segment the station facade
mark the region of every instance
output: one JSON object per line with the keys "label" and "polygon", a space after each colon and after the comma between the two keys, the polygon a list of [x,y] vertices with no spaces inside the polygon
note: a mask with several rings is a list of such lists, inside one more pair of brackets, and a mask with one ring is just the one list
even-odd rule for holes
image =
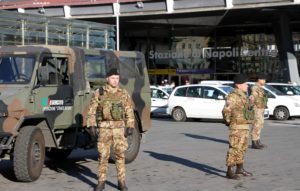
{"label": "station facade", "polygon": [[256,78],[259,73],[266,73],[269,82],[294,82],[300,84],[299,74],[300,52],[300,0],[294,0],[163,0],[96,0],[90,1],[86,0],[66,1],[49,0],[47,4],[42,2],[24,0],[23,3],[14,4],[13,1],[1,2],[0,7],[7,10],[47,16],[81,20],[116,25],[117,35],[117,42],[121,50],[135,50],[143,52],[146,58],[152,84],[159,84],[166,79],[170,84],[173,80],[177,86],[186,82],[195,83],[205,79],[226,80],[232,80],[234,75],[238,73],[245,73],[252,79]]}

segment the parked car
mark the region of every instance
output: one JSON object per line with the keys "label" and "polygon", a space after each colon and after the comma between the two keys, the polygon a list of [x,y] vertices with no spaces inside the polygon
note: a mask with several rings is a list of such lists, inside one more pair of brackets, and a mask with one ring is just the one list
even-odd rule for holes
{"label": "parked car", "polygon": [[150,86],[151,92],[151,115],[156,114],[166,114],[166,112],[168,104],[168,100],[169,96],[168,92],[167,92],[161,88],[156,86]]}
{"label": "parked car", "polygon": [[189,118],[197,118],[218,119],[222,119],[222,110],[224,106],[225,102],[225,96],[234,89],[230,86],[218,85],[208,85],[194,84],[192,85],[185,85],[176,87],[169,97],[168,101],[168,105],[167,114],[170,114],[175,121],[185,121]]}
{"label": "parked car", "polygon": [[285,95],[289,95],[294,97],[298,99],[299,101],[300,99],[300,86],[298,85],[291,84],[285,83],[266,83],[269,85],[283,93]]}
{"label": "parked car", "polygon": [[[264,88],[265,92],[268,97],[268,102],[267,106],[269,110],[269,115],[274,117],[275,119],[280,120],[286,120],[290,117],[295,116],[300,116],[300,103],[295,97],[286,95],[280,91],[269,85],[269,83],[265,84]],[[233,86],[233,81],[219,81],[215,80],[211,82],[207,81],[206,83],[204,80],[203,84],[208,84],[208,83],[212,84],[216,84],[229,85]],[[249,89],[248,94],[250,94],[250,88],[256,83],[254,82],[247,82],[248,86],[249,84]]]}

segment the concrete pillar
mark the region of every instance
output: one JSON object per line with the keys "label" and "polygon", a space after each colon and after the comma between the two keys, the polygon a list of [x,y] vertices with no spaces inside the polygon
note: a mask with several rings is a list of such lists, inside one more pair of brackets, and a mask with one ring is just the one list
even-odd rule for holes
{"label": "concrete pillar", "polygon": [[273,23],[274,32],[276,40],[276,45],[277,45],[280,63],[280,72],[278,76],[276,76],[276,78],[283,82],[295,82],[298,84],[300,84],[299,74],[297,60],[294,53],[292,34],[290,27],[290,23],[289,18],[284,12],[276,13],[275,20]]}

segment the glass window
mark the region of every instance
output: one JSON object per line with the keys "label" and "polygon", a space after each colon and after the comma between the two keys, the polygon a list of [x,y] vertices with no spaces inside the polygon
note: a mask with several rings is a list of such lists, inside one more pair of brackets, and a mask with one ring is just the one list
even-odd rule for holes
{"label": "glass window", "polygon": [[219,96],[221,96],[225,97],[224,93],[223,93],[219,90],[212,87],[204,87],[203,90],[203,98],[210,99],[218,99]]}
{"label": "glass window", "polygon": [[96,56],[88,55],[85,57],[86,61],[86,74],[87,78],[91,79],[94,78],[105,78],[106,76],[107,69],[106,66],[106,60],[104,56]]}
{"label": "glass window", "polygon": [[187,87],[182,87],[184,88],[178,88],[174,94],[174,96],[186,96],[186,93]]}
{"label": "glass window", "polygon": [[193,86],[195,87],[189,87],[187,91],[187,97],[191,97],[200,98],[201,96],[201,87]]}
{"label": "glass window", "polygon": [[151,98],[157,98],[162,99],[167,97],[167,93],[166,95],[162,90],[156,89],[151,89]]}
{"label": "glass window", "polygon": [[35,57],[15,56],[1,56],[0,59],[0,84],[16,84],[29,83],[33,73],[33,71],[35,64]]}

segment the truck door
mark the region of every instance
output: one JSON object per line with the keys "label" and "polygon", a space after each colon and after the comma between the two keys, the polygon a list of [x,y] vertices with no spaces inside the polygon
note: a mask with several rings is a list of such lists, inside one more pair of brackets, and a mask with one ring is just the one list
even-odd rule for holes
{"label": "truck door", "polygon": [[[58,55],[53,54],[49,55],[42,55],[41,60],[40,66],[38,72],[38,76],[37,80],[36,85],[33,91],[35,114],[44,114],[48,120],[51,127],[57,129],[63,129],[67,128],[72,124],[74,100],[73,89],[70,83],[70,76],[68,64],[68,57],[65,55]],[[40,79],[47,79],[43,81]]]}

